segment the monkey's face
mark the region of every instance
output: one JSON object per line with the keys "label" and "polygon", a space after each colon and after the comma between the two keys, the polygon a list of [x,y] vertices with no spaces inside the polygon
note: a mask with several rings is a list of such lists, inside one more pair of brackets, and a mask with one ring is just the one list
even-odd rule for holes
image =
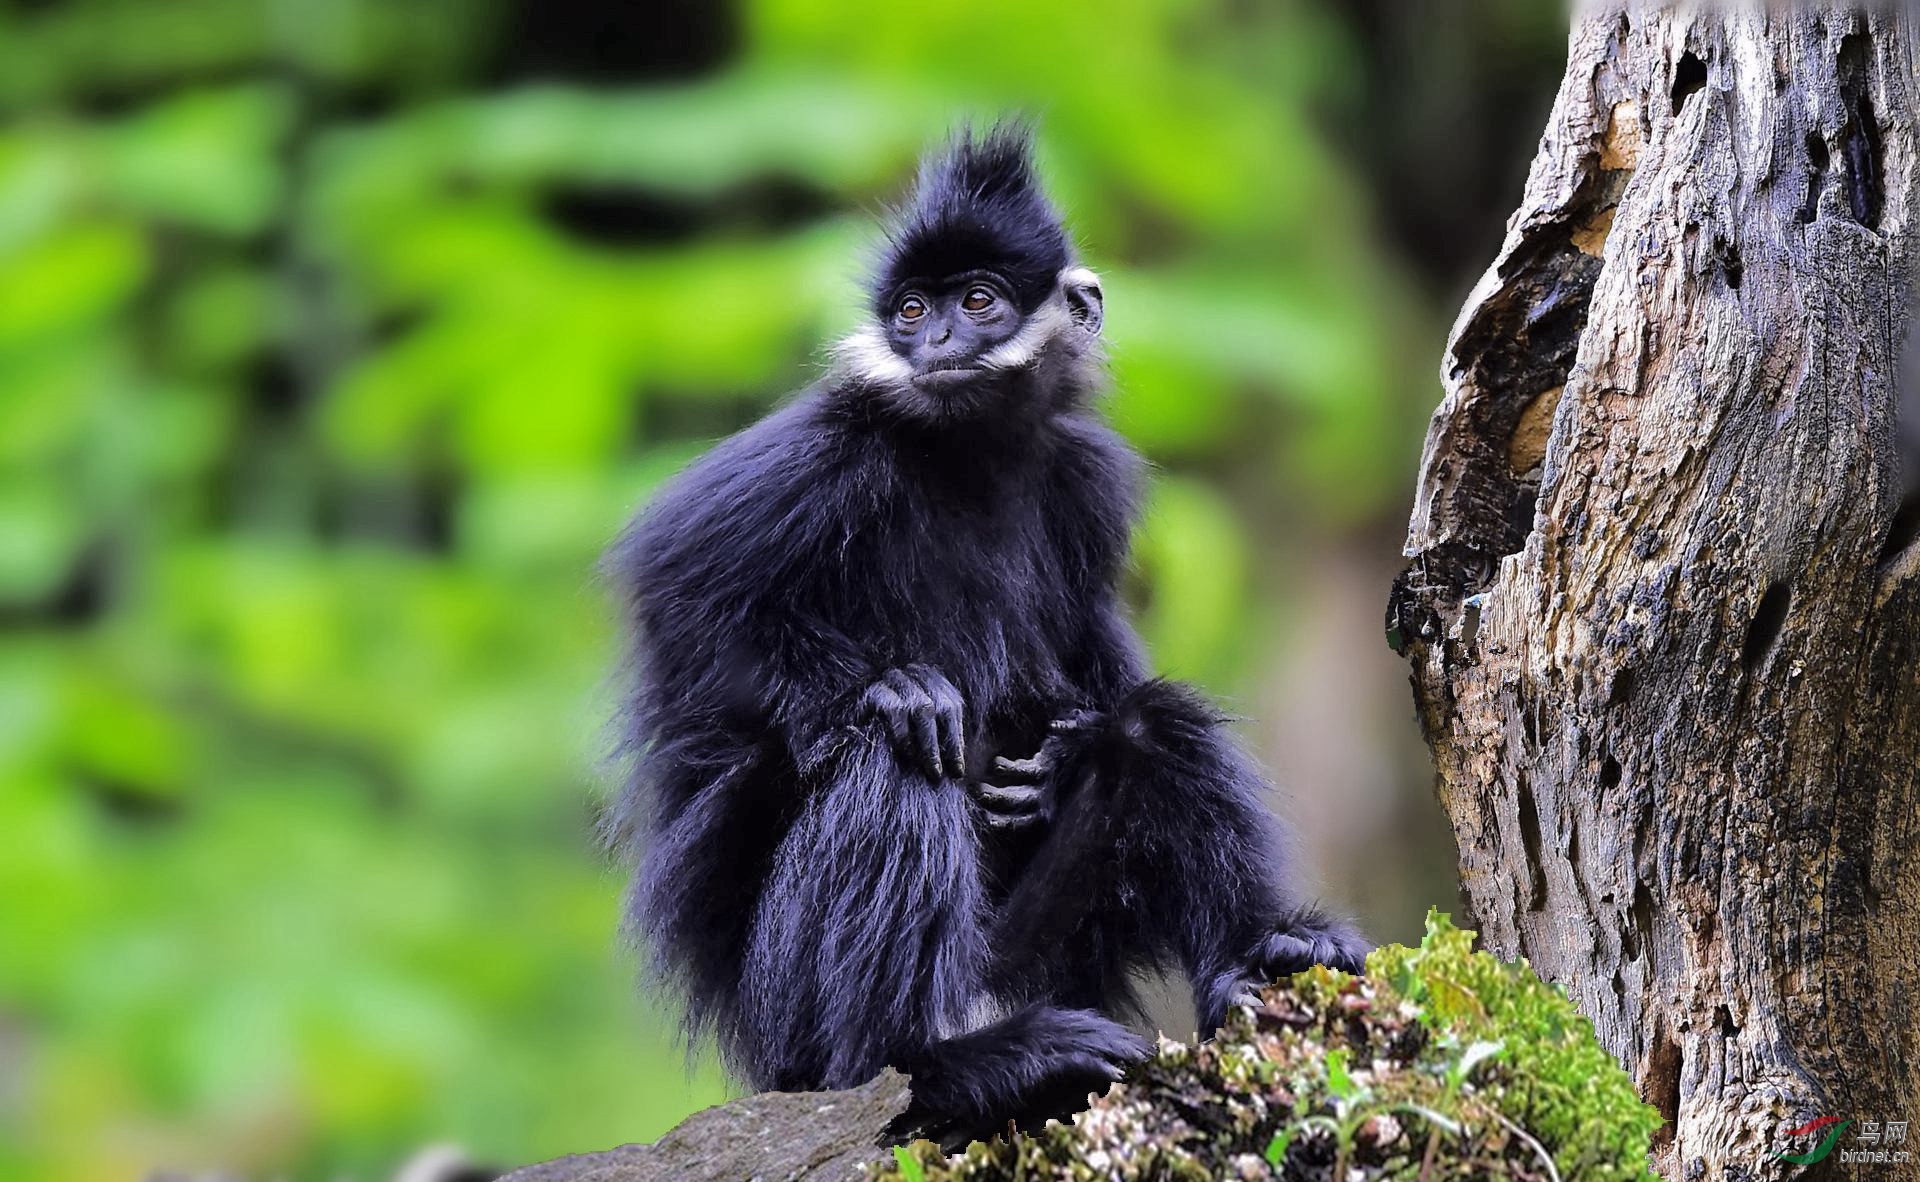
{"label": "monkey's face", "polygon": [[1024,410],[1047,410],[1047,393],[1060,382],[1041,376],[1048,373],[1063,376],[1092,354],[1104,313],[1098,278],[1082,267],[1063,268],[1037,305],[1025,311],[1012,294],[1013,287],[992,270],[973,270],[932,280],[916,279],[901,282],[877,308],[876,322],[839,343],[837,351],[848,375],[858,379],[897,415],[932,423],[1014,415]]}
{"label": "monkey's face", "polygon": [[890,348],[910,366],[909,381],[923,393],[936,396],[977,382],[995,367],[993,353],[1015,338],[1028,316],[1017,307],[1003,278],[990,270],[975,270],[934,280],[914,280],[901,284],[891,300],[891,315],[885,325]]}

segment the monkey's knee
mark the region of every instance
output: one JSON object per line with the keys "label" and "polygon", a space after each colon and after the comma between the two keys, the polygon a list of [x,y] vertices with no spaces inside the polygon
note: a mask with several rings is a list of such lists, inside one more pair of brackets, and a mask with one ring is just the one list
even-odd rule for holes
{"label": "monkey's knee", "polygon": [[1145,754],[1179,754],[1214,738],[1227,719],[1202,694],[1184,683],[1156,678],[1142,684],[1125,696],[1112,712],[1112,735],[1130,751]]}
{"label": "monkey's knee", "polygon": [[1230,752],[1233,742],[1225,730],[1225,718],[1199,692],[1181,683],[1156,678],[1132,689],[1107,711],[1077,725],[1072,732],[1074,747],[1067,755],[1110,780],[1136,779],[1140,774],[1179,773],[1186,770],[1201,771]]}
{"label": "monkey's knee", "polygon": [[1229,730],[1224,716],[1195,689],[1177,682],[1152,680],[1133,689],[1083,733],[1075,757],[1090,774],[1085,779],[1095,786],[1103,807],[1137,820],[1151,818],[1166,828],[1169,839],[1176,833],[1189,837],[1206,831],[1228,840],[1238,835],[1264,843],[1272,819],[1265,806],[1266,780]]}

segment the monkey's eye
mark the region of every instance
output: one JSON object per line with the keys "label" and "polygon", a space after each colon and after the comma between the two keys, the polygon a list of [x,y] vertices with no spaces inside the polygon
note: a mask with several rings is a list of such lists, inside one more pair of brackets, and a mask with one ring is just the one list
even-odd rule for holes
{"label": "monkey's eye", "polygon": [[910,322],[916,321],[925,315],[927,311],[927,305],[919,296],[909,295],[900,302],[898,309],[898,315],[902,320]]}
{"label": "monkey's eye", "polygon": [[994,293],[988,288],[977,286],[970,289],[966,294],[961,305],[968,311],[977,313],[989,309],[997,301]]}

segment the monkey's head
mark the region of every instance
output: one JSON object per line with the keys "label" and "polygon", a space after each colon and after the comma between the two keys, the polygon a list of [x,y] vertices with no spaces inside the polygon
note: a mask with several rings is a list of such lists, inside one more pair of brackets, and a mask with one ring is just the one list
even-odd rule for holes
{"label": "monkey's head", "polygon": [[837,351],[849,376],[864,383],[896,412],[918,419],[953,420],[1008,411],[1018,399],[1047,398],[1072,381],[1093,358],[1103,318],[1103,295],[1096,275],[1075,262],[1072,244],[1057,212],[1042,191],[1033,165],[1029,132],[1019,124],[1000,124],[980,137],[966,131],[923,160],[912,196],[893,225],[872,284],[871,323],[842,342]]}

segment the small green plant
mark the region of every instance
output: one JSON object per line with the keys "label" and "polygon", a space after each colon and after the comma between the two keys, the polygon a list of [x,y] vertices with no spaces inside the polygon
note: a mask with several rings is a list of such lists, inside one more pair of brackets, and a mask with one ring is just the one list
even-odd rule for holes
{"label": "small green plant", "polygon": [[1368,960],[1369,977],[1383,977],[1394,991],[1420,1007],[1426,1024],[1454,1042],[1495,1038],[1502,1042],[1501,1058],[1510,1061],[1514,1083],[1503,1097],[1505,1115],[1552,1147],[1563,1178],[1639,1179],[1649,1176],[1644,1166],[1649,1137],[1660,1122],[1657,1112],[1640,1100],[1628,1077],[1595,1038],[1590,1021],[1573,1007],[1562,992],[1540,980],[1524,961],[1511,964],[1472,950],[1473,933],[1455,929],[1446,915],[1430,912],[1425,936],[1419,950],[1397,945],[1378,949]]}
{"label": "small green plant", "polygon": [[892,1153],[900,1175],[908,1182],[925,1182],[926,1176],[924,1168],[907,1147],[895,1147]]}
{"label": "small green plant", "polygon": [[1420,947],[1384,947],[1370,956],[1365,978],[1315,969],[1263,991],[1260,1005],[1238,1008],[1213,1041],[1196,1047],[1167,1042],[1074,1122],[973,1146],[949,1158],[925,1141],[895,1151],[895,1161],[874,1168],[874,1176],[921,1182],[1035,1182],[1093,1177],[1133,1180],[1405,1178],[1425,1182],[1492,1176],[1549,1181],[1649,1182],[1648,1139],[1660,1120],[1594,1038],[1590,1023],[1524,964],[1506,964],[1471,948],[1472,934],[1454,928],[1446,915],[1432,912]]}

